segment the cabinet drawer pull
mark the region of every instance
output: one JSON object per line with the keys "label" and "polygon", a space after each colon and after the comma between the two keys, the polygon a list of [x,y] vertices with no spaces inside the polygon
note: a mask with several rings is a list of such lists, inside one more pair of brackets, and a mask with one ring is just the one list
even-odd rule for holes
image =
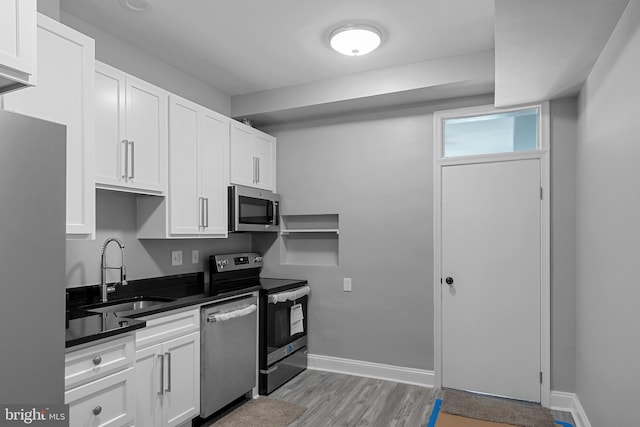
{"label": "cabinet drawer pull", "polygon": [[210,227],[209,226],[209,198],[207,197],[208,198],[204,198],[205,207],[204,226],[206,228]]}
{"label": "cabinet drawer pull", "polygon": [[160,361],[160,389],[158,393],[156,394],[161,395],[165,394],[164,393],[164,355],[161,354],[157,356]]}
{"label": "cabinet drawer pull", "polygon": [[129,141],[130,149],[131,150],[130,157],[130,173],[128,178],[130,179],[134,179],[135,177],[135,144],[134,146],[135,141]]}
{"label": "cabinet drawer pull", "polygon": [[93,364],[97,366],[98,365],[102,362],[102,360],[101,356],[97,356],[92,360]]}
{"label": "cabinet drawer pull", "polygon": [[99,415],[102,411],[102,407],[100,406],[96,406],[92,411],[95,416]]}
{"label": "cabinet drawer pull", "polygon": [[122,143],[124,146],[123,151],[124,149],[124,158],[122,175],[122,179],[127,180],[128,174],[129,153],[128,146],[128,140],[124,139],[123,138]]}
{"label": "cabinet drawer pull", "polygon": [[171,392],[171,353],[167,352],[166,351],[165,355],[167,359],[167,364],[168,368],[167,373],[167,386],[164,391],[167,392]]}

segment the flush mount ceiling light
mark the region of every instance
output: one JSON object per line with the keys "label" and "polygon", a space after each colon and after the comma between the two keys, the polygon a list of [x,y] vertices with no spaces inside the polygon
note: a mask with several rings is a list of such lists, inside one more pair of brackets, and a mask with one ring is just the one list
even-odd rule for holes
{"label": "flush mount ceiling light", "polygon": [[360,56],[371,52],[377,48],[381,42],[381,31],[371,25],[363,24],[352,24],[340,27],[333,31],[330,36],[330,44],[332,48],[338,52],[348,56]]}
{"label": "flush mount ceiling light", "polygon": [[125,8],[131,11],[138,12],[143,12],[151,9],[152,4],[150,0],[119,0],[120,4]]}

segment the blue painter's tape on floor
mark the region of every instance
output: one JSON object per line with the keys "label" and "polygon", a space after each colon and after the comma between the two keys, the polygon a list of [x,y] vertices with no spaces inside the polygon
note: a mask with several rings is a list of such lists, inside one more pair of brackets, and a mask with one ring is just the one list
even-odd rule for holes
{"label": "blue painter's tape on floor", "polygon": [[572,424],[567,422],[559,421],[556,420],[555,423],[563,427],[575,427]]}
{"label": "blue painter's tape on floor", "polygon": [[436,422],[439,414],[440,408],[442,404],[442,400],[440,399],[436,399],[432,411],[427,427],[435,427]]}

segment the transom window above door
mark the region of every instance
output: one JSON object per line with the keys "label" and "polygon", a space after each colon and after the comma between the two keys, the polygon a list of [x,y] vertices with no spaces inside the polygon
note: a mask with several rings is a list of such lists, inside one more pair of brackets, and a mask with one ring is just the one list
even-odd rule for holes
{"label": "transom window above door", "polygon": [[540,107],[529,108],[488,114],[449,118],[443,120],[442,154],[445,158],[476,155],[534,151],[539,150],[539,125]]}

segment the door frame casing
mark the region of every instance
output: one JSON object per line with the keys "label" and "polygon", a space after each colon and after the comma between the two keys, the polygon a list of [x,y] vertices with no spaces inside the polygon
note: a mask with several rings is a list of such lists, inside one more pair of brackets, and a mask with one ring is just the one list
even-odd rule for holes
{"label": "door frame casing", "polygon": [[[488,105],[439,111],[434,112],[434,268],[434,388],[441,388],[443,363],[442,352],[442,228],[442,168],[446,166],[534,159],[540,159],[540,172],[542,193],[540,223],[541,262],[540,267],[540,357],[542,377],[540,388],[540,403],[546,407],[550,407],[551,339],[550,264],[551,260],[550,249],[550,130],[549,103],[544,102],[511,108],[497,109],[492,105]],[[539,143],[538,150],[534,151],[465,156],[443,158],[442,122],[446,119],[508,112],[538,107],[540,112],[538,127]]]}

